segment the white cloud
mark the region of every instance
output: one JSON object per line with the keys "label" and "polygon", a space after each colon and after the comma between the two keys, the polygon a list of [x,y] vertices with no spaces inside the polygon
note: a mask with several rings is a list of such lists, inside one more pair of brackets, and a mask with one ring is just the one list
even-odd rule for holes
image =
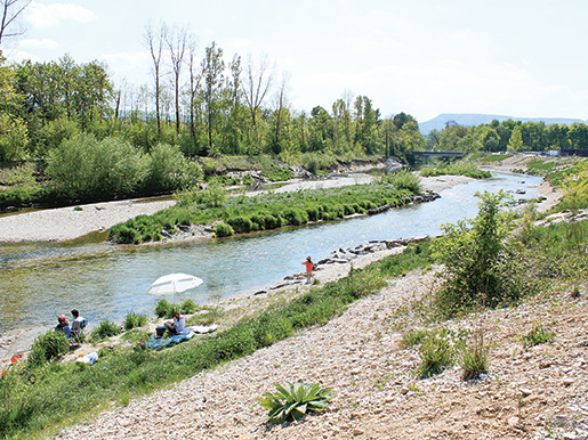
{"label": "white cloud", "polygon": [[117,81],[121,81],[124,77],[134,83],[141,83],[146,81],[149,79],[151,64],[151,59],[149,53],[145,51],[133,53],[124,52],[113,54],[106,54],[99,57],[100,61],[105,62],[108,66],[108,70],[114,74],[113,80]]}
{"label": "white cloud", "polygon": [[88,23],[96,19],[95,13],[88,9],[78,5],[63,3],[56,3],[49,5],[44,5],[34,0],[29,7],[25,11],[25,19],[35,27],[44,28],[56,26],[65,21],[72,21],[82,23]]}
{"label": "white cloud", "polygon": [[59,43],[53,40],[49,39],[24,39],[19,44],[19,48],[25,50],[43,50],[54,49],[59,47]]}

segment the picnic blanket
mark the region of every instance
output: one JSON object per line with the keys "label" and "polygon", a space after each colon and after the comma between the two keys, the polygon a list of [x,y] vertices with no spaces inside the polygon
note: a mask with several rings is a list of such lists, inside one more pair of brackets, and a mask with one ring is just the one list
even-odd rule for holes
{"label": "picnic blanket", "polygon": [[178,344],[185,341],[190,339],[194,336],[194,332],[190,331],[190,332],[180,334],[172,336],[168,338],[158,338],[154,335],[147,341],[145,341],[145,347],[155,351],[157,351],[167,347],[171,345]]}
{"label": "picnic blanket", "polygon": [[218,328],[217,324],[209,326],[192,326],[186,327],[185,332],[174,336],[158,338],[154,335],[144,343],[145,348],[148,348],[155,351],[161,350],[171,345],[174,345],[192,339],[196,333],[201,334],[213,333]]}

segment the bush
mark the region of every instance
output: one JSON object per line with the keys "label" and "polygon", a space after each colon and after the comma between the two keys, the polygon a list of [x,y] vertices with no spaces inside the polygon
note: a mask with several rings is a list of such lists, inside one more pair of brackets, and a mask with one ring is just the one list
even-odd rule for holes
{"label": "bush", "polygon": [[250,219],[246,217],[239,216],[237,217],[230,218],[226,221],[232,228],[236,233],[246,233],[251,231],[252,227],[252,223]]}
{"label": "bush", "polygon": [[60,357],[68,352],[69,348],[69,342],[65,334],[60,331],[50,331],[45,334],[38,337],[33,343],[28,359],[29,366],[36,367],[43,365],[47,362]]}
{"label": "bush", "polygon": [[501,268],[509,265],[504,252],[504,240],[508,233],[508,218],[501,215],[500,209],[508,198],[501,190],[498,194],[483,193],[479,211],[471,229],[467,222],[461,221],[454,225],[444,225],[445,236],[433,242],[433,258],[446,265],[445,280],[436,298],[438,309],[441,314],[448,317],[453,316],[460,311],[469,309],[475,305],[494,307],[507,300],[514,298],[519,294],[509,286]]}
{"label": "bush", "polygon": [[421,344],[424,339],[430,335],[429,331],[424,329],[420,329],[418,330],[413,330],[403,334],[402,339],[401,345],[405,348],[409,348],[413,346]]}
{"label": "bush", "polygon": [[409,171],[405,169],[402,169],[392,174],[391,181],[392,185],[399,190],[406,189],[416,194],[422,194],[422,188],[419,177],[413,174]]}
{"label": "bush", "polygon": [[198,307],[191,299],[187,299],[189,300],[184,301],[180,307],[181,312],[187,314],[193,314],[197,309],[198,311]]}
{"label": "bush", "polygon": [[234,229],[229,224],[222,222],[224,223],[217,223],[214,227],[214,232],[217,238],[218,237],[225,237],[234,235],[235,233]]}
{"label": "bush", "polygon": [[124,323],[124,328],[128,331],[135,328],[145,326],[147,323],[147,316],[141,314],[137,314],[133,312],[129,312],[126,317]]}
{"label": "bush", "polygon": [[172,318],[175,310],[175,306],[171,304],[166,300],[164,299],[160,299],[162,300],[159,300],[156,306],[155,311],[156,316],[160,318]]}
{"label": "bush", "polygon": [[147,164],[143,155],[127,141],[115,138],[108,138],[98,142],[92,135],[82,134],[71,139],[66,140],[56,149],[49,154],[48,161],[47,174],[64,194],[71,198],[94,199],[111,198],[115,196],[131,194],[143,181]]}
{"label": "bush", "polygon": [[92,331],[91,337],[92,341],[100,341],[109,337],[118,335],[122,332],[121,327],[110,321],[106,320],[101,322],[99,326]]}

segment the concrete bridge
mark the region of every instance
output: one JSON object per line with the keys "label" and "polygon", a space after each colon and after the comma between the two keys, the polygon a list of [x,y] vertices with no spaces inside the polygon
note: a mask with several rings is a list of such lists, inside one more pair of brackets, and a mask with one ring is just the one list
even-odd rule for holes
{"label": "concrete bridge", "polygon": [[456,152],[427,151],[412,151],[406,155],[408,162],[412,165],[418,162],[428,162],[428,158],[440,158],[448,162],[451,158],[462,158],[464,153]]}

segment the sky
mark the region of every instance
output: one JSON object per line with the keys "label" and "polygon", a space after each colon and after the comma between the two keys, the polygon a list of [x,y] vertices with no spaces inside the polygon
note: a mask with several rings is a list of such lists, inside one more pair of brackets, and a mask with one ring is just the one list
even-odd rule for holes
{"label": "sky", "polygon": [[25,33],[2,48],[9,61],[18,62],[27,59],[40,62],[56,61],[68,53],[78,64],[96,60],[104,62],[115,85],[152,83],[150,56],[144,39],[146,26],[158,27],[162,23],[175,27],[185,26],[195,35],[200,56],[213,41],[222,49],[227,63],[237,54],[256,63],[265,58],[274,69],[277,86],[282,76],[288,77],[287,95],[293,110],[308,112],[318,104],[330,111],[333,103],[346,94],[368,96],[384,118],[405,111],[422,123],[442,113],[478,113],[524,117],[558,117],[588,119],[588,25],[588,2],[584,0],[275,0],[167,0],[33,0],[20,19]]}

